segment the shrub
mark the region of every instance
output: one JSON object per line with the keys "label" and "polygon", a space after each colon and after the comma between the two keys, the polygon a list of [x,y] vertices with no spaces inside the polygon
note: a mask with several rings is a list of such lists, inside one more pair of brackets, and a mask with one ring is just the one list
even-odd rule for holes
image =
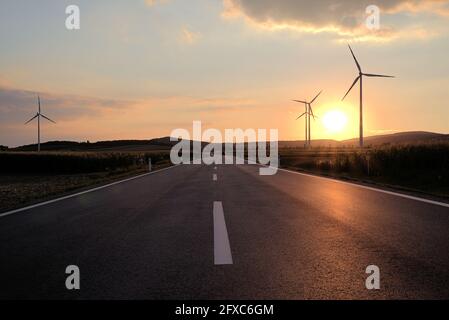
{"label": "shrub", "polygon": [[140,166],[147,165],[150,156],[153,164],[170,159],[168,154],[140,153],[92,153],[79,153],[75,152],[67,153],[34,153],[6,152],[0,154],[0,173],[31,173],[38,174],[42,173],[59,174],[85,173],[111,171],[126,169],[135,166]]}

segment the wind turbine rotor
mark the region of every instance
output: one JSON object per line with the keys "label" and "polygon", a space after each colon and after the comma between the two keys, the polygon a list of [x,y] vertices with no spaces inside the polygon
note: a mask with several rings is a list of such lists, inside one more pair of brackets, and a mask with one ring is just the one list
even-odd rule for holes
{"label": "wind turbine rotor", "polygon": [[359,71],[359,73],[362,73],[361,67],[354,54],[352,49],[348,43],[348,46],[353,57],[357,67]]}
{"label": "wind turbine rotor", "polygon": [[29,123],[33,120],[39,116],[38,112],[37,114],[25,123],[25,125]]}
{"label": "wind turbine rotor", "polygon": [[343,101],[355,85],[360,79],[362,77],[359,75],[354,81],[351,86],[342,99],[342,101]]}
{"label": "wind turbine rotor", "polygon": [[295,119],[297,120],[300,119],[300,118],[308,113],[305,112],[303,113],[299,116]]}
{"label": "wind turbine rotor", "polygon": [[39,115],[51,122],[56,124],[56,122],[42,114]]}
{"label": "wind turbine rotor", "polygon": [[313,103],[320,95],[322,92],[321,90],[312,100],[312,101],[309,102],[309,105]]}
{"label": "wind turbine rotor", "polygon": [[308,102],[300,100],[291,100],[295,102],[307,104]]}
{"label": "wind turbine rotor", "polygon": [[367,74],[363,73],[362,75],[364,76],[371,77],[378,77],[391,78],[395,78],[395,76],[384,75],[376,74]]}
{"label": "wind turbine rotor", "polygon": [[309,104],[309,107],[310,113],[312,116],[315,121],[315,116],[313,112],[313,110],[311,104]]}

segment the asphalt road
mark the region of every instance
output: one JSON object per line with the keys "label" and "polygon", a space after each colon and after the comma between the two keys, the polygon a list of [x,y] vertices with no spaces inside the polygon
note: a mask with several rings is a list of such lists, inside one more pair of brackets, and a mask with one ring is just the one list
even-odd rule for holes
{"label": "asphalt road", "polygon": [[[383,193],[331,180],[281,171],[276,176],[259,176],[257,165],[221,165],[217,167],[201,165],[183,165],[109,187],[6,216],[0,217],[0,299],[63,299],[318,299],[449,298],[449,208]],[[81,289],[69,291],[65,286],[67,265],[78,265],[81,275]],[[380,290],[366,290],[366,267],[373,264],[380,268]]]}

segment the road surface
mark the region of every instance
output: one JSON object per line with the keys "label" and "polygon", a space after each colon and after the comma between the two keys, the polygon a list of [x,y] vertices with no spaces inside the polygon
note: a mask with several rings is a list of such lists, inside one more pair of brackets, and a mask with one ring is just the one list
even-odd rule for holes
{"label": "road surface", "polygon": [[[183,165],[98,190],[9,215],[0,218],[0,299],[7,299],[320,299],[449,298],[449,208],[441,205],[422,202],[327,179],[280,171],[274,176],[259,176],[257,165]],[[380,290],[367,290],[365,285],[367,265],[377,265],[380,269]],[[80,290],[66,290],[67,265],[78,265],[81,275]]]}

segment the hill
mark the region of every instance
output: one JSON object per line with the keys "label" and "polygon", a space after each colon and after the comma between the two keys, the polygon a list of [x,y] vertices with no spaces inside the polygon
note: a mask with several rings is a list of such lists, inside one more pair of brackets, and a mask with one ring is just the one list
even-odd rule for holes
{"label": "hill", "polygon": [[[421,131],[413,131],[409,132],[403,132],[391,134],[370,136],[364,138],[365,146],[376,146],[390,144],[410,144],[428,142],[442,142],[446,141],[449,142],[449,134],[443,134]],[[359,138],[354,138],[341,141],[321,139],[323,140],[312,140],[312,145],[315,147],[357,147],[359,143]],[[304,140],[298,140],[296,141],[279,141],[279,147],[300,147],[304,146]]]}
{"label": "hill", "polygon": [[[365,138],[365,144],[368,145],[373,145],[373,146],[385,144],[407,144],[419,142],[444,141],[449,141],[449,134],[441,134],[429,132],[417,131],[410,132],[402,132],[393,134],[370,136]],[[341,143],[345,145],[358,145],[360,139],[356,138],[343,141]]]}
{"label": "hill", "polygon": [[[41,144],[41,151],[119,151],[123,152],[134,151],[141,151],[168,150],[177,142],[172,142],[169,137],[162,137],[149,140],[120,140],[91,142],[57,141],[52,141]],[[404,132],[391,134],[371,136],[365,137],[365,146],[375,146],[389,144],[407,144],[421,142],[434,142],[449,141],[449,134],[443,134],[419,131],[414,131],[410,132]],[[358,138],[345,140],[339,141],[328,139],[319,139],[311,141],[314,147],[358,147]],[[279,141],[279,148],[295,148],[304,146],[304,140],[298,140],[294,141]],[[36,144],[31,144],[13,148],[6,149],[6,147],[0,149],[6,151],[35,151],[37,148]]]}
{"label": "hill", "polygon": [[[41,143],[41,150],[44,151],[124,151],[142,151],[165,150],[170,149],[174,142],[170,142],[169,136],[163,138],[159,138],[148,140],[121,140],[90,142],[59,141],[53,141]],[[10,151],[34,151],[38,148],[36,144],[30,144],[14,148],[7,149]]]}

